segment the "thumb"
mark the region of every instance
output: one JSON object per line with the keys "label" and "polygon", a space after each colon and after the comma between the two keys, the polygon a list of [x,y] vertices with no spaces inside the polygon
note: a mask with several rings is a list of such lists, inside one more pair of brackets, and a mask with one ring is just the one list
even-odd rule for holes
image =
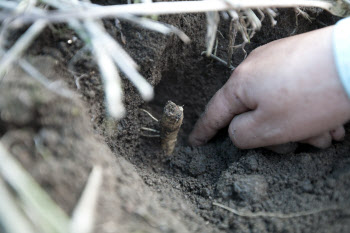
{"label": "thumb", "polygon": [[268,124],[263,122],[260,113],[257,109],[256,110],[243,113],[234,117],[229,126],[228,132],[231,139],[234,144],[239,148],[244,149],[248,149],[266,146],[278,143],[278,141],[274,141],[275,137],[274,133],[278,133],[278,130],[269,131],[269,127],[270,128]]}

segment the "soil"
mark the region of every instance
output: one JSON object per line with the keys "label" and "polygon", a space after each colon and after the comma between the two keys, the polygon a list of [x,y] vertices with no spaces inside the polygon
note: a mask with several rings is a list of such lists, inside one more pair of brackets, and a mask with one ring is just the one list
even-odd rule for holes
{"label": "soil", "polygon": [[[200,55],[205,49],[206,20],[203,14],[164,16],[159,19],[178,27],[193,40],[187,46],[174,36],[166,37],[122,22],[122,32],[126,40],[124,47],[140,66],[142,73],[155,88],[156,94],[153,102],[145,103],[131,84],[124,78],[125,103],[127,111],[126,117],[118,122],[108,117],[105,111],[103,89],[97,68],[90,55],[84,52],[82,42],[64,25],[56,25],[46,30],[30,49],[30,61],[52,80],[59,80],[76,93],[70,100],[48,91],[15,66],[3,79],[0,86],[0,138],[9,150],[67,214],[71,214],[79,198],[92,167],[97,164],[103,165],[104,177],[97,210],[95,232],[299,232],[350,232],[350,137],[323,150],[301,145],[294,153],[279,155],[264,149],[244,150],[237,149],[228,138],[226,130],[222,131],[206,145],[201,147],[192,147],[187,144],[187,136],[210,98],[229,78],[231,70],[219,63]],[[277,26],[271,27],[266,19],[262,28],[246,47],[248,53],[257,47],[274,40],[334,24],[338,19],[324,12],[314,11],[309,13],[316,18],[312,23],[299,16],[297,26],[294,10],[280,10]],[[168,99],[183,107],[185,116],[174,153],[167,157],[161,149],[159,138],[144,137],[140,127],[159,129],[159,125],[140,109],[146,109],[159,119]],[[212,203],[216,202],[239,211],[292,214],[301,215],[307,211],[315,211],[306,215],[283,218],[267,216],[255,217],[239,216]],[[217,56],[226,58],[228,22],[221,19]],[[122,43],[121,32],[117,30],[112,20],[105,20],[105,24],[112,36]],[[237,49],[233,55],[233,65],[237,66],[244,58],[244,53]],[[73,38],[72,45],[66,42]]]}

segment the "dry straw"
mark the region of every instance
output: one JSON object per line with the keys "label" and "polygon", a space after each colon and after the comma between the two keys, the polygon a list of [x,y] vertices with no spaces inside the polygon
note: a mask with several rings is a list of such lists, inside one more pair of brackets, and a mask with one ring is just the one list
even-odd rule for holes
{"label": "dry straw", "polygon": [[96,208],[96,204],[98,199],[98,193],[102,184],[102,169],[99,165],[94,167],[88,179],[84,190],[70,219],[60,208],[36,182],[30,175],[8,151],[0,141],[0,222],[6,233],[32,233],[36,232],[51,233],[89,233],[93,231]]}

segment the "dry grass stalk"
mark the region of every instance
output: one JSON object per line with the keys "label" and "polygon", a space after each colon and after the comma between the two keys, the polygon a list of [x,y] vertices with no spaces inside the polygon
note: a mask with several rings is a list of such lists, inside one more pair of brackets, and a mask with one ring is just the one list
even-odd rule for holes
{"label": "dry grass stalk", "polygon": [[94,55],[100,70],[104,85],[106,102],[107,102],[107,109],[109,114],[117,119],[121,119],[125,115],[126,111],[123,104],[123,93],[121,85],[121,80],[117,69],[113,62],[112,58],[109,55],[108,50],[106,50],[102,41],[94,37],[95,33],[94,28],[95,30],[95,25],[91,22],[86,22],[86,26],[90,31],[90,35],[92,39],[91,42]]}
{"label": "dry grass stalk", "polygon": [[141,127],[141,130],[152,132],[156,133],[160,133],[160,131],[150,128],[146,127]]}
{"label": "dry grass stalk", "polygon": [[[235,67],[231,65],[227,65],[230,64],[226,61],[220,58],[213,54],[210,54],[209,57],[223,64],[229,68],[233,71],[235,68]],[[206,55],[206,51],[204,51],[200,54],[202,55]],[[229,59],[230,61],[232,60],[230,59]]]}
{"label": "dry grass stalk", "polygon": [[19,59],[18,63],[22,69],[26,72],[33,78],[49,90],[63,97],[68,98],[73,98],[73,92],[63,86],[63,84],[59,81],[55,81],[53,82],[51,81],[41,73],[33,66],[28,62],[25,59],[21,58],[23,59]]}
{"label": "dry grass stalk", "polygon": [[159,22],[146,18],[141,18],[131,14],[120,15],[120,19],[126,20],[133,23],[138,25],[146,29],[152,30],[161,33],[165,35],[171,34],[172,33],[178,36],[184,43],[188,43],[190,42],[190,38],[183,32],[177,28],[171,25]]}
{"label": "dry grass stalk", "polygon": [[30,45],[31,43],[39,34],[45,27],[47,23],[45,20],[38,20],[21,36],[11,48],[11,49],[4,54],[3,55],[0,61],[0,76],[3,75],[6,70],[10,67],[12,63],[18,59]]}
{"label": "dry grass stalk", "polygon": [[254,212],[237,210],[213,201],[213,205],[224,209],[235,214],[236,215],[243,217],[248,217],[252,218],[259,217],[268,217],[285,219],[292,218],[301,217],[320,213],[321,212],[333,210],[340,210],[341,208],[337,206],[325,207],[326,208],[315,209],[307,211],[303,211],[294,213],[290,213],[284,214],[286,213],[270,212]]}
{"label": "dry grass stalk", "polygon": [[165,107],[164,108],[163,114],[160,122],[161,130],[161,141],[162,149],[165,151],[166,155],[171,155],[174,150],[176,144],[177,138],[178,133],[182,124],[183,118],[184,116],[183,111],[183,107],[177,105],[171,101],[168,101]]}
{"label": "dry grass stalk", "polygon": [[236,23],[237,19],[232,18],[231,23],[230,21],[229,32],[229,39],[228,50],[227,63],[227,67],[230,67],[231,65],[231,61],[233,53],[233,47],[235,43],[235,41],[237,34],[237,27],[232,26]]}
{"label": "dry grass stalk", "polygon": [[86,185],[79,201],[73,212],[70,225],[70,233],[89,233],[93,231],[94,224],[95,218],[95,211],[98,199],[98,195],[102,184],[102,168],[99,166],[95,166],[92,171],[89,177]]}
{"label": "dry grass stalk", "polygon": [[12,233],[36,233],[32,225],[26,217],[22,210],[19,208],[18,204],[13,196],[7,188],[5,183],[0,178],[0,217],[2,226],[5,232]]}
{"label": "dry grass stalk", "polygon": [[206,13],[207,19],[207,31],[206,40],[207,51],[206,53],[208,57],[211,53],[212,55],[212,51],[214,44],[217,30],[220,18],[218,12],[208,12]]}
{"label": "dry grass stalk", "polygon": [[0,142],[0,175],[9,185],[13,189],[20,201],[22,208],[26,211],[27,215],[31,217],[31,221],[37,225],[34,225],[44,232],[67,233],[68,229],[68,218],[64,212],[55,204],[47,194],[35,181],[6,149]]}
{"label": "dry grass stalk", "polygon": [[350,3],[346,0],[282,0],[278,1],[274,0],[266,0],[262,1],[258,0],[205,0],[203,1],[189,1],[167,2],[156,2],[151,4],[147,3],[137,4],[129,4],[110,6],[98,6],[88,3],[84,3],[84,8],[79,10],[75,9],[70,9],[49,14],[44,16],[40,14],[33,13],[22,16],[22,19],[26,21],[32,21],[43,17],[48,20],[55,22],[66,22],[68,18],[83,19],[117,17],[124,14],[143,15],[181,14],[186,13],[192,13],[218,11],[266,8],[283,8],[306,7],[315,7],[324,9],[335,15],[344,17],[350,14]]}
{"label": "dry grass stalk", "polygon": [[144,109],[139,109],[144,112],[150,117],[151,117],[151,119],[157,122],[158,122],[158,119],[151,114],[151,113]]}

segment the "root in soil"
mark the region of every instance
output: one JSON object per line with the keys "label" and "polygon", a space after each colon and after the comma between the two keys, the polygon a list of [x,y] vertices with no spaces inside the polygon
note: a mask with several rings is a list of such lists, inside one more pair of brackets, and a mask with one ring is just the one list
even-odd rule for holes
{"label": "root in soil", "polygon": [[168,101],[164,109],[160,124],[161,126],[161,142],[162,148],[166,154],[167,155],[171,155],[174,150],[177,140],[178,133],[182,124],[182,123],[184,116],[183,111],[183,107],[177,105],[171,101]]}

